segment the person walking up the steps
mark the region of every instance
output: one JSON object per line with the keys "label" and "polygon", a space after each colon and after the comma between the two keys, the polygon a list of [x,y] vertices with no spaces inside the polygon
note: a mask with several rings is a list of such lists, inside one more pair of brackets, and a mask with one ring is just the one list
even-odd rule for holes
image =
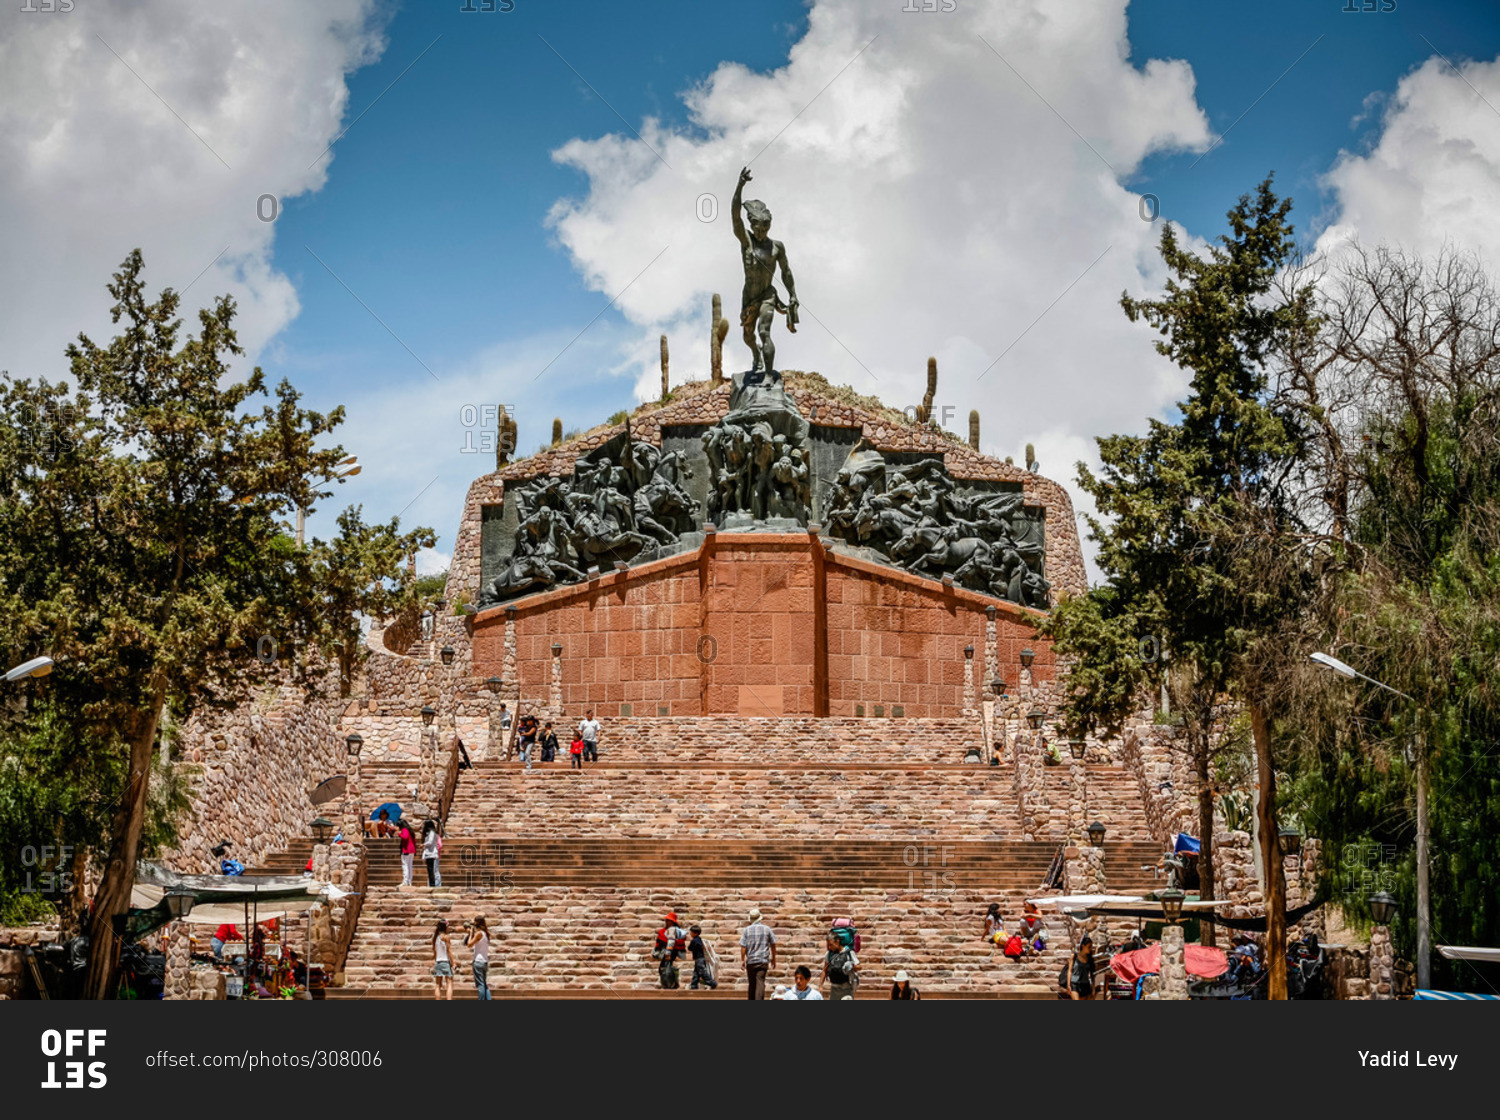
{"label": "person walking up the steps", "polygon": [[830,1000],[837,1001],[854,996],[854,980],[859,962],[852,945],[847,945],[831,933],[827,940],[827,949],[821,981],[830,985]]}
{"label": "person walking up the steps", "polygon": [[477,916],[467,928],[465,945],[472,949],[472,970],[478,999],[487,1001],[491,999],[487,979],[490,948],[490,943],[486,920],[483,916]]}
{"label": "person walking up the steps", "polygon": [[598,761],[598,742],[601,730],[601,723],[595,719],[593,710],[589,709],[586,713],[586,718],[579,723],[578,732],[584,744],[583,756],[586,761]]}
{"label": "person walking up the steps", "polygon": [[427,872],[428,886],[433,887],[441,886],[441,877],[439,867],[439,857],[442,845],[441,836],[436,822],[430,818],[423,824],[422,837],[422,852]]}
{"label": "person walking up the steps", "polygon": [[761,911],[756,907],[749,912],[749,923],[742,932],[740,942],[742,966],[746,972],[749,1000],[766,1000],[765,982],[768,971],[775,968],[776,960],[775,936],[771,929],[763,923]]}
{"label": "person walking up the steps", "polygon": [[674,910],[665,915],[663,928],[657,932],[653,955],[659,962],[659,976],[662,989],[675,989],[680,987],[680,980],[676,960],[686,947],[686,936],[678,924],[679,920]]}
{"label": "person walking up the steps", "polygon": [[701,982],[709,989],[716,989],[717,985],[710,959],[709,951],[702,938],[701,926],[693,925],[690,931],[692,936],[687,946],[693,961],[693,972],[690,989],[695,990],[699,988]]}
{"label": "person walking up the steps", "polygon": [[538,724],[535,716],[529,714],[521,718],[518,728],[518,749],[520,756],[525,761],[525,769],[529,772],[532,768],[532,755],[538,731]]}
{"label": "person walking up the steps", "polygon": [[453,980],[452,951],[447,921],[439,918],[432,937],[434,992],[434,999],[452,999]]}

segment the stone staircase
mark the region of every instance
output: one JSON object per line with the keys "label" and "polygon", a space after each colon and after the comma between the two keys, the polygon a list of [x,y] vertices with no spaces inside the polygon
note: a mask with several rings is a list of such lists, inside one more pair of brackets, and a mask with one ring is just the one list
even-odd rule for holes
{"label": "stone staircase", "polygon": [[[1036,894],[1059,847],[1058,841],[1021,842],[1010,768],[961,764],[966,726],[951,720],[849,720],[656,717],[606,720],[600,762],[572,771],[565,756],[526,772],[519,762],[484,762],[460,773],[442,857],[443,887],[428,888],[419,863],[414,887],[402,887],[395,841],[372,841],[367,895],[337,998],[430,998],[431,934],[437,918],[448,919],[458,959],[456,997],[473,997],[459,926],[482,913],[492,933],[490,984],[498,998],[689,996],[660,990],[650,951],[666,910],[675,910],[685,926],[699,923],[724,960],[718,997],[745,997],[736,944],[750,907],[759,907],[778,936],[780,966],[769,982],[789,983],[797,963],[819,971],[825,933],[836,916],[854,918],[863,938],[861,998],[885,998],[893,973],[906,968],[925,996],[1049,998],[1069,945],[1063,918],[1049,918],[1053,949],[1016,963],[981,941],[984,912],[992,901],[1013,924],[1025,897]],[[1105,864],[1112,890],[1149,889],[1158,846],[1146,841],[1144,814],[1129,804],[1130,775],[1116,766],[1090,766],[1090,813],[1109,825]],[[361,775],[364,790],[385,789],[398,801],[415,776],[414,766],[386,763]],[[1068,790],[1048,776],[1047,795],[1065,811]]]}

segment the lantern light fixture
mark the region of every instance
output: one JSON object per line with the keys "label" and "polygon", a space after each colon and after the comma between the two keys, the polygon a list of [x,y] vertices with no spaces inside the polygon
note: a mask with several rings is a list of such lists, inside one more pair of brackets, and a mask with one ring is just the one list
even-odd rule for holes
{"label": "lantern light fixture", "polygon": [[1159,899],[1163,912],[1164,920],[1169,924],[1177,924],[1181,918],[1185,895],[1180,889],[1170,888],[1159,893]]}

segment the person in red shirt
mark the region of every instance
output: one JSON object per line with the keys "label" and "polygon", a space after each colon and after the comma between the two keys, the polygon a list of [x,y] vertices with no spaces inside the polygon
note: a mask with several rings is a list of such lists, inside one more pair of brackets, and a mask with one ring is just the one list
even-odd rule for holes
{"label": "person in red shirt", "polygon": [[211,946],[213,954],[217,960],[223,960],[223,948],[226,941],[241,940],[241,935],[233,924],[226,923],[219,926],[211,938]]}
{"label": "person in red shirt", "polygon": [[573,768],[582,769],[582,762],[584,747],[584,742],[580,735],[576,733],[570,747],[570,754],[571,758],[570,765]]}
{"label": "person in red shirt", "polygon": [[398,829],[402,866],[402,886],[412,886],[413,865],[416,848],[415,837],[410,824],[403,818],[399,823]]}

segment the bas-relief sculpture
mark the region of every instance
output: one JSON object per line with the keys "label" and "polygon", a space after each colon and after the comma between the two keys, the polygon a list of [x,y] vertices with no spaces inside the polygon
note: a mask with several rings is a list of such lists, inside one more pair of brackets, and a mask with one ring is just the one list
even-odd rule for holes
{"label": "bas-relief sculpture", "polygon": [[1048,608],[1050,585],[1040,574],[1045,551],[1036,519],[1023,510],[1023,495],[1018,492],[991,493],[961,489],[937,457],[901,466],[890,466],[878,450],[855,448],[833,482],[826,519],[830,536],[865,547],[906,570],[931,578],[951,576],[955,585],[1031,607]]}
{"label": "bas-relief sculpture", "polygon": [[514,488],[519,523],[512,552],[504,570],[482,589],[478,605],[484,607],[532,591],[545,590],[557,584],[585,580],[588,568],[630,561],[645,549],[676,542],[681,534],[695,527],[699,506],[680,485],[691,472],[679,452],[664,452],[649,443],[631,440],[627,426],[623,453],[611,457],[603,448],[576,462],[572,479],[542,478]]}

